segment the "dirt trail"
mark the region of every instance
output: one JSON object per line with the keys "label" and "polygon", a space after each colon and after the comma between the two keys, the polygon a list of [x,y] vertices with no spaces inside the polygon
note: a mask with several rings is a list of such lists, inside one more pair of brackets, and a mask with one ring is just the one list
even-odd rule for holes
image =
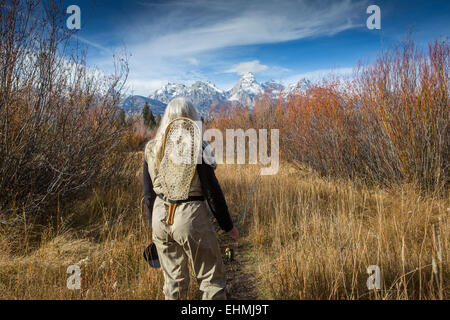
{"label": "dirt trail", "polygon": [[221,237],[220,245],[223,255],[226,248],[229,247],[233,249],[234,253],[234,259],[230,262],[225,261],[227,284],[227,292],[229,300],[256,300],[258,297],[256,286],[256,275],[251,269],[252,264],[249,253],[249,245],[244,242],[237,246],[226,236]]}

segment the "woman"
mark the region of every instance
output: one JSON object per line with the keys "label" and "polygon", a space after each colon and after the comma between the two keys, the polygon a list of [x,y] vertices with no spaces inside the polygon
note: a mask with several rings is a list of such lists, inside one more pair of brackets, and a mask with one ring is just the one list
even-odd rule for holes
{"label": "woman", "polygon": [[189,189],[189,197],[176,205],[173,217],[173,224],[167,224],[167,218],[169,213],[170,201],[163,192],[157,158],[161,153],[161,149],[166,129],[170,122],[181,117],[185,117],[195,121],[199,121],[198,113],[193,105],[184,98],[176,98],[167,105],[155,138],[148,142],[145,149],[145,158],[143,170],[145,201],[150,222],[152,226],[152,239],[156,246],[165,281],[163,291],[166,299],[186,299],[188,294],[189,278],[188,262],[190,261],[204,299],[226,299],[225,287],[226,283],[224,267],[216,233],[210,219],[205,200],[221,228],[225,231],[237,242],[238,236],[238,231],[233,225],[224,196],[213,171],[216,166],[213,156],[208,151],[207,144],[203,141],[203,160],[197,167]]}

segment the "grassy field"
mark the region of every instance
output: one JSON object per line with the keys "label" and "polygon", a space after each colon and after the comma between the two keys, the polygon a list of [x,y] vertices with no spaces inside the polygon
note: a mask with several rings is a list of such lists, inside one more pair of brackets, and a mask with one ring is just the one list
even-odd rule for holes
{"label": "grassy field", "polygon": [[[299,170],[285,166],[278,175],[262,177],[250,205],[246,223],[249,229],[244,233],[252,245],[251,252],[255,261],[254,266],[257,277],[260,297],[275,299],[448,299],[449,260],[448,255],[449,231],[448,225],[449,201],[445,200],[419,196],[411,186],[403,186],[393,190],[373,189],[354,185],[350,182],[321,179],[309,170]],[[247,189],[256,172],[255,168],[247,168],[232,178],[220,175],[232,203],[243,203],[237,194],[233,193],[236,187]],[[378,265],[381,270],[381,290],[369,291],[366,284],[368,276],[367,267],[371,265]]]}
{"label": "grassy field", "polygon": [[[448,224],[449,200],[419,196],[410,185],[391,190],[370,189],[347,182],[320,178],[311,170],[297,169],[284,163],[276,176],[262,176],[249,203],[246,215],[240,227],[241,239],[236,252],[236,261],[227,265],[230,298],[307,299],[448,299],[449,259],[448,254],[449,232]],[[163,299],[162,289],[163,279],[161,271],[150,269],[142,258],[142,251],[152,238],[143,206],[139,167],[141,162],[142,152],[133,156],[121,184],[95,189],[90,198],[61,210],[58,222],[51,226],[27,225],[25,218],[22,227],[12,231],[8,224],[2,224],[0,235],[0,299]],[[217,173],[234,218],[240,211],[258,170],[256,166],[220,165]],[[368,276],[366,270],[369,265],[377,265],[381,268],[382,290],[368,291],[366,284]],[[69,290],[66,285],[68,265],[80,265],[82,275],[81,290]],[[195,281],[191,281],[190,299],[197,299],[201,295]],[[249,292],[238,278],[255,284],[253,292]],[[228,241],[228,237],[219,231],[220,242],[224,244]]]}

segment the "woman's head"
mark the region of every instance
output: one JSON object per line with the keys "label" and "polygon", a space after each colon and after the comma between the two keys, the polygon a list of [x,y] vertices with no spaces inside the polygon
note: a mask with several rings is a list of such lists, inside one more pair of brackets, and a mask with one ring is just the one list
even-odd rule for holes
{"label": "woman's head", "polygon": [[190,119],[194,121],[199,121],[199,118],[197,110],[189,100],[179,97],[181,98],[176,98],[170,101],[166,108],[163,116],[160,123],[155,139],[159,141],[163,136],[166,129],[170,122],[177,118],[181,117],[185,117]]}
{"label": "woman's head", "polygon": [[[196,109],[190,101],[184,98],[180,97],[181,98],[176,98],[170,101],[166,108],[164,115],[162,120],[166,118],[168,122],[167,124],[173,120],[180,117],[185,117],[189,118],[194,121],[199,121],[198,113]],[[162,125],[164,122],[162,121]]]}
{"label": "woman's head", "polygon": [[200,121],[197,110],[192,103],[188,100],[184,98],[180,97],[181,98],[176,98],[170,101],[166,108],[155,137],[156,142],[154,151],[158,154],[162,144],[162,140],[167,127],[174,119],[181,117],[185,117],[190,119],[194,121]]}

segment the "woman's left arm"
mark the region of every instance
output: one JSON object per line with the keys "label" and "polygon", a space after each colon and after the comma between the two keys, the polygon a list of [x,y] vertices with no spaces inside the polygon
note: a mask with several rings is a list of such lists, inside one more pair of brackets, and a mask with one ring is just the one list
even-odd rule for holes
{"label": "woman's left arm", "polygon": [[215,175],[214,170],[211,166],[205,163],[200,163],[202,164],[197,164],[197,170],[198,174],[201,184],[203,194],[206,199],[211,210],[219,225],[224,231],[229,232],[234,228],[233,224],[227,205],[226,201],[221,188],[217,179]]}
{"label": "woman's left arm", "polygon": [[156,194],[154,190],[153,191],[153,186],[151,178],[149,174],[147,161],[145,160],[144,159],[143,172],[144,197],[150,226],[152,223],[152,212],[154,203],[156,198]]}

